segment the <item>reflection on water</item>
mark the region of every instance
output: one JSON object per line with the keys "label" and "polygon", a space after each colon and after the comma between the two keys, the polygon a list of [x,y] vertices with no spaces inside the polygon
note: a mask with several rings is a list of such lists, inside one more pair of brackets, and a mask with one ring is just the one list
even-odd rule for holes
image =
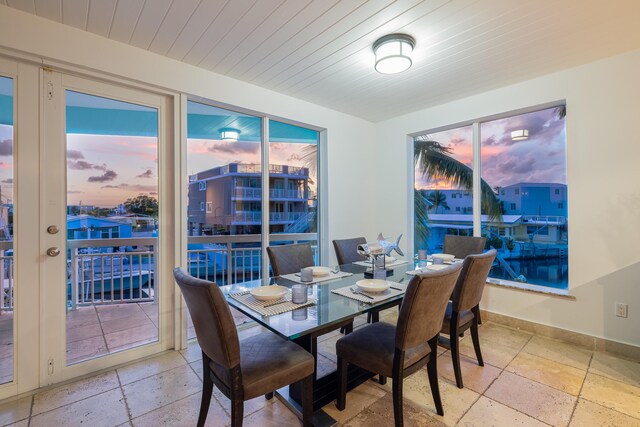
{"label": "reflection on water", "polygon": [[[555,257],[553,258],[531,259],[517,259],[505,260],[506,263],[513,269],[517,276],[523,275],[526,279],[526,283],[528,283],[562,289],[568,289],[568,260],[565,256],[564,258]],[[504,268],[494,264],[490,272],[490,277],[500,279],[515,280]]]}

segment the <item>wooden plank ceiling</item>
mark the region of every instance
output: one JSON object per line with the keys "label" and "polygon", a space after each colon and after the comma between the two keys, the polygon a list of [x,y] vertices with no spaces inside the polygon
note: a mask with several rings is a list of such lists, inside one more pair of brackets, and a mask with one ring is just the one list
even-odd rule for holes
{"label": "wooden plank ceiling", "polygon": [[[0,0],[2,4],[241,80],[376,122],[399,115],[640,47],[640,32],[636,27],[640,11],[640,0],[617,0],[613,3],[600,0],[321,0]],[[417,40],[413,67],[406,73],[390,76],[374,72],[371,45],[379,36],[394,32],[408,33]]]}

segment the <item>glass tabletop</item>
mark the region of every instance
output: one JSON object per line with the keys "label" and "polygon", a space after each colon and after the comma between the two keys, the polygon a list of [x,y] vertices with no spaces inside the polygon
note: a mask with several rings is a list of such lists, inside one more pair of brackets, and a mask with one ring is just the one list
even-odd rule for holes
{"label": "glass tabletop", "polygon": [[[308,297],[317,299],[317,304],[276,315],[264,316],[230,296],[230,294],[249,290],[257,287],[276,284],[290,288],[297,283],[281,277],[271,278],[250,281],[219,287],[230,305],[268,329],[287,339],[292,340],[304,335],[320,330],[345,320],[370,311],[378,307],[396,303],[403,298],[403,293],[375,304],[363,303],[353,299],[333,293],[330,291],[352,285],[364,278],[364,273],[367,267],[354,264],[340,266],[340,271],[353,273],[353,275],[308,285]],[[414,269],[415,265],[412,262],[395,267],[387,278],[388,281],[407,284],[413,276],[405,275],[406,271]]]}

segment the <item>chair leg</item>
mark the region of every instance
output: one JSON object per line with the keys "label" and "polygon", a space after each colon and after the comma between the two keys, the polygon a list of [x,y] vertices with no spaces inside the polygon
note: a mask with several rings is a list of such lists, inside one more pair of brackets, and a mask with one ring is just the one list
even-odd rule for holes
{"label": "chair leg", "polygon": [[338,357],[337,360],[338,389],[338,394],[336,406],[339,411],[345,410],[346,404],[347,373],[348,363],[343,357]]}
{"label": "chair leg", "polygon": [[396,348],[393,362],[392,391],[395,427],[403,427],[403,383],[404,377],[403,373],[404,357],[404,353]]}
{"label": "chair leg", "polygon": [[203,353],[203,387],[199,417],[197,423],[197,427],[204,427],[210,405],[212,395],[213,387],[213,382],[210,375],[209,370],[209,359]]}
{"label": "chair leg", "polygon": [[242,427],[243,421],[243,409],[244,403],[242,399],[236,398],[232,398],[231,407],[231,427]]}
{"label": "chair leg", "polygon": [[450,349],[452,361],[453,368],[456,381],[457,388],[463,388],[463,383],[461,371],[459,351],[459,343],[457,331],[457,327],[452,327],[450,338]]}
{"label": "chair leg", "polygon": [[303,423],[303,427],[312,427],[313,407],[313,382],[315,376],[311,375],[303,380],[302,387],[302,395],[303,417],[302,421]]}
{"label": "chair leg", "polygon": [[384,385],[387,383],[387,378],[385,376],[381,375],[379,375],[379,379],[378,380],[379,384]]}
{"label": "chair leg", "polygon": [[443,417],[444,413],[440,394],[439,387],[437,369],[437,355],[436,344],[434,344],[430,359],[427,365],[427,369],[430,386],[437,414]]}
{"label": "chair leg", "polygon": [[273,399],[274,395],[274,393],[272,392],[265,394],[265,399],[267,400],[269,400]]}
{"label": "chair leg", "polygon": [[471,326],[471,335],[474,348],[475,352],[478,362],[479,366],[484,366],[484,364],[481,352],[479,340],[478,329],[478,324],[475,319],[474,319]]}

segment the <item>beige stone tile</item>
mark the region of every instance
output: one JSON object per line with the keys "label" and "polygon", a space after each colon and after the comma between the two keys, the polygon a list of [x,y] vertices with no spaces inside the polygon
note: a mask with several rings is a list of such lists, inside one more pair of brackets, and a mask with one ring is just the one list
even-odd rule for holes
{"label": "beige stone tile", "polygon": [[[132,420],[133,427],[179,426],[195,426],[197,422],[199,413],[201,395],[197,393],[162,407]],[[212,427],[221,427],[230,424],[230,418],[217,401],[212,398],[205,426]]]}
{"label": "beige stone tile", "polygon": [[112,352],[141,345],[145,343],[154,342],[158,340],[158,328],[152,323],[147,320],[145,323],[134,328],[111,333],[105,334],[105,338],[109,351]]}
{"label": "beige stone tile", "polygon": [[636,418],[640,418],[640,388],[635,386],[590,373],[588,373],[586,377],[580,397],[603,406],[623,413]]}
{"label": "beige stone tile", "polygon": [[323,341],[319,342],[317,347],[318,353],[331,360],[335,363],[337,361],[336,350],[336,342],[344,335],[341,334],[334,336]]}
{"label": "beige stone tile", "polygon": [[[454,426],[462,416],[472,405],[478,399],[479,394],[467,388],[459,389],[453,384],[441,379],[439,381],[439,386],[445,417],[439,417],[436,412],[435,405],[433,401],[426,368],[422,369],[410,376],[405,378],[403,386],[403,397],[405,402],[409,401],[418,409],[430,416],[435,416],[447,425]],[[380,387],[391,393],[392,389],[392,380],[389,379],[386,385]]]}
{"label": "beige stone tile", "polygon": [[481,396],[478,400],[465,415],[461,419],[459,425],[467,427],[499,427],[503,426],[516,427],[542,427],[547,425],[538,420],[515,410],[509,407],[484,396]]}
{"label": "beige stone tile", "polygon": [[522,352],[504,369],[508,371],[552,387],[575,396],[579,394],[583,382],[586,375],[586,370],[582,370],[560,363],[544,358]]}
{"label": "beige stone tile", "polygon": [[246,410],[246,403],[245,406],[245,416],[243,424],[244,427],[299,427],[301,423],[297,416],[281,403],[275,399],[273,401],[266,405],[258,411],[250,415],[247,415]]}
{"label": "beige stone tile", "polygon": [[[478,393],[483,393],[489,386],[500,374],[501,370],[493,366],[487,364],[483,367],[478,365],[477,360],[468,357],[460,354],[460,360],[464,387],[472,390]],[[455,385],[455,377],[450,352],[447,351],[439,357],[437,367],[440,378],[444,378]]]}
{"label": "beige stone tile", "polygon": [[620,426],[631,427],[640,427],[640,420],[628,416],[613,410],[588,401],[583,399],[579,399],[569,426],[572,427],[589,427],[593,426],[604,427],[616,427]]}
{"label": "beige stone tile", "polygon": [[123,396],[121,390],[118,388],[113,390],[90,397],[41,414],[31,418],[30,426],[35,427],[67,426],[76,425],[89,425],[93,427],[112,427],[127,422],[128,416]]}
{"label": "beige stone tile", "polygon": [[587,370],[589,366],[593,352],[585,348],[570,344],[554,339],[537,336],[533,336],[522,351],[531,354],[561,363],[582,370]]}
{"label": "beige stone tile", "polygon": [[111,371],[106,373],[68,384],[35,394],[33,405],[32,415],[36,415],[41,413],[47,411],[82,400],[87,398],[119,387],[118,379],[115,371]]}
{"label": "beige stone tile", "polygon": [[29,420],[27,419],[25,419],[11,424],[9,424],[5,427],[28,427],[29,425]]}
{"label": "beige stone tile", "polygon": [[193,370],[201,381],[203,380],[203,375],[202,373],[203,369],[203,365],[202,360],[194,362],[193,362],[188,365],[193,369]]}
{"label": "beige stone tile", "polygon": [[[344,425],[348,427],[367,427],[376,426],[381,427],[394,425],[394,416],[393,403],[391,394],[379,399]],[[409,401],[403,402],[403,417],[404,425],[408,427],[414,426],[425,427],[442,427],[446,426],[437,415],[431,416],[418,408]]]}
{"label": "beige stone tile", "polygon": [[270,331],[268,331],[259,325],[255,325],[255,326],[248,327],[244,327],[238,330],[238,336],[239,340],[242,340],[255,335],[263,333],[274,333]]}
{"label": "beige stone tile", "polygon": [[86,360],[103,355],[108,354],[107,347],[103,335],[90,338],[68,343],[66,350],[67,364],[72,364],[82,360]]}
{"label": "beige stone tile", "polygon": [[202,359],[202,352],[200,347],[195,340],[188,343],[187,349],[181,350],[180,349],[180,353],[185,359],[188,363],[191,363]]}
{"label": "beige stone tile", "polygon": [[28,418],[30,413],[32,401],[32,396],[28,396],[20,399],[7,402],[0,405],[0,425],[6,425]]}
{"label": "beige stone tile", "polygon": [[[520,350],[526,345],[533,335],[528,332],[503,326],[490,322],[486,322],[479,326],[479,333],[481,344],[485,341],[490,345],[494,345],[495,344]],[[464,335],[468,337],[469,333]]]}
{"label": "beige stone tile", "polygon": [[346,399],[346,405],[345,410],[339,411],[336,407],[334,402],[329,403],[323,408],[327,414],[340,423],[344,423],[357,415],[370,405],[388,394],[385,390],[374,386],[368,382],[366,382],[347,392]]}
{"label": "beige stone tile", "polygon": [[609,354],[599,352],[595,352],[589,370],[589,372],[609,378],[627,383],[640,388],[640,363],[616,357]]}
{"label": "beige stone tile", "polygon": [[[500,369],[504,369],[519,352],[519,349],[513,348],[502,344],[492,343],[487,339],[483,339],[480,345],[485,365],[491,365]],[[475,359],[475,352],[471,339],[464,339],[460,341],[459,351],[461,355],[464,355],[472,359]]]}
{"label": "beige stone tile", "polygon": [[161,407],[201,391],[202,385],[199,379],[189,366],[185,365],[173,369],[129,384],[122,387],[132,416],[134,418]]}
{"label": "beige stone tile", "polygon": [[504,371],[485,393],[485,396],[542,421],[555,426],[566,426],[569,421],[577,398],[561,391],[509,372]]}
{"label": "beige stone tile", "polygon": [[318,353],[317,360],[318,360],[317,365],[316,372],[317,378],[323,377],[337,370],[337,363],[332,360]]}
{"label": "beige stone tile", "polygon": [[169,353],[143,360],[139,362],[117,369],[117,371],[121,384],[124,385],[174,368],[186,364],[186,361],[178,352],[174,351]]}
{"label": "beige stone tile", "polygon": [[66,335],[66,342],[69,343],[90,338],[97,337],[101,337],[102,333],[102,329],[99,323],[95,323],[71,328],[67,328]]}

